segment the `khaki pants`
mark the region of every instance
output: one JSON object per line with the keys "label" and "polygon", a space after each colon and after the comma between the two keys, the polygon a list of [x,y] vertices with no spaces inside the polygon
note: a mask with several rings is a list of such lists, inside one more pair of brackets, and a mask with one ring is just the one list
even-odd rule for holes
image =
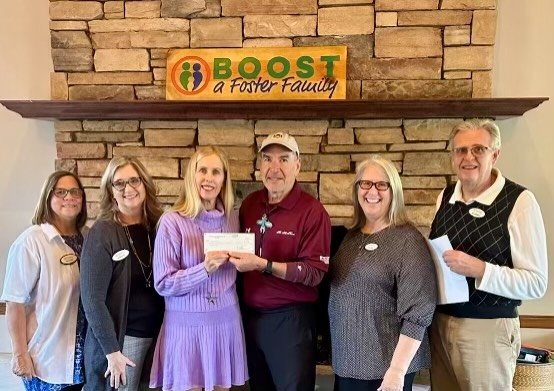
{"label": "khaki pants", "polygon": [[480,319],[458,318],[442,314],[436,313],[432,324],[430,336],[432,361],[431,374],[432,391],[508,391],[512,389],[512,382],[515,370],[516,361],[521,345],[519,318]]}

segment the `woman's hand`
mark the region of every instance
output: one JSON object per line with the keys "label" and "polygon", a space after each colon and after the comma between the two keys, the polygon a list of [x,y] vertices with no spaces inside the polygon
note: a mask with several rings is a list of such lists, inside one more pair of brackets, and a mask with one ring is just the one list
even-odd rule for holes
{"label": "woman's hand", "polygon": [[386,372],[380,387],[379,386],[378,391],[402,391],[404,386],[404,381],[405,373],[401,369],[393,367],[389,367],[389,368]]}
{"label": "woman's hand", "polygon": [[33,363],[29,353],[25,352],[20,354],[13,354],[12,359],[12,372],[16,375],[23,378],[28,379],[32,378],[32,377],[36,376]]}
{"label": "woman's hand", "polygon": [[108,363],[107,369],[105,373],[105,377],[110,376],[110,386],[117,389],[121,385],[126,385],[127,381],[126,376],[126,365],[133,367],[137,365],[120,352],[121,351],[117,351],[106,355]]}
{"label": "woman's hand", "polygon": [[210,251],[205,254],[204,266],[208,274],[211,274],[217,270],[223,264],[228,261],[229,257],[228,252],[224,251]]}

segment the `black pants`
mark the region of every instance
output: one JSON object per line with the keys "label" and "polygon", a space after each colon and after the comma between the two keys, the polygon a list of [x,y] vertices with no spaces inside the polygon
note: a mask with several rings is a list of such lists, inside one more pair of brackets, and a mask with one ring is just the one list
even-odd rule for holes
{"label": "black pants", "polygon": [[246,310],[244,319],[248,365],[250,377],[250,391],[313,391],[315,386],[315,343],[316,339],[315,328],[315,308],[311,305],[294,305],[266,311]]}
{"label": "black pants", "polygon": [[[366,380],[362,380],[350,378],[342,377],[335,375],[335,380],[334,391],[377,391],[381,384],[384,379]],[[404,384],[403,391],[412,391],[412,386],[416,373],[413,373],[408,373],[404,378]]]}

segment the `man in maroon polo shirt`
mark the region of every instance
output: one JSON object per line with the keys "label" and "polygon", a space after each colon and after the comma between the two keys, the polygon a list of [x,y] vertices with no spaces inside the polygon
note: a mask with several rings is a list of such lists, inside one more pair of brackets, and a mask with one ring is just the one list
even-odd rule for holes
{"label": "man in maroon polo shirt", "polygon": [[301,165],[298,146],[294,138],[282,132],[269,135],[261,144],[261,176],[265,188],[249,195],[243,202],[240,209],[240,218],[242,231],[256,233],[256,254],[231,253],[230,261],[244,274],[242,295],[246,310],[244,318],[251,391],[313,391],[315,386],[315,346],[316,338],[315,303],[318,297],[317,287],[328,269],[331,226],[329,216],[319,201],[302,190],[296,180]]}

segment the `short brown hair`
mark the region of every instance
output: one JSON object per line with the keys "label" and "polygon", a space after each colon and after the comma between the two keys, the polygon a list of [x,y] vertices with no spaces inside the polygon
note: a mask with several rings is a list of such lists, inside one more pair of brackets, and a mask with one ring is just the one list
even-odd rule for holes
{"label": "short brown hair", "polygon": [[83,192],[81,207],[81,210],[77,217],[76,226],[79,230],[87,223],[87,212],[86,195],[84,191],[84,188],[79,178],[74,174],[68,171],[58,170],[49,175],[49,176],[45,181],[42,187],[40,197],[35,209],[34,215],[31,223],[37,225],[45,223],[53,224],[55,212],[51,209],[51,200],[53,196],[53,191],[58,181],[64,177],[69,176],[75,179],[79,187]]}

